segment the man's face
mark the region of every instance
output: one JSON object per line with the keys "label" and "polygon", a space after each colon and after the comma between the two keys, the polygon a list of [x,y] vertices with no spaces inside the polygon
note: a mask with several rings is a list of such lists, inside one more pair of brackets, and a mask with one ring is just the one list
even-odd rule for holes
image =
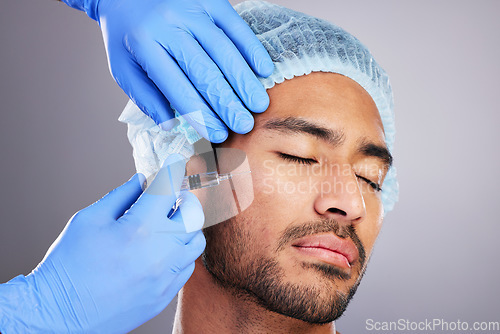
{"label": "man's face", "polygon": [[247,135],[232,134],[222,146],[240,149],[246,152],[252,173],[254,200],[250,207],[235,217],[217,225],[204,229],[208,244],[202,258],[206,268],[220,284],[239,296],[247,296],[269,310],[311,323],[325,323],[333,321],[341,315],[355,291],[364,272],[376,238],[381,228],[383,210],[379,191],[373,189],[382,184],[390,159],[385,147],[383,126],[375,104],[366,91],[351,79],[333,73],[313,73],[283,82],[268,90],[271,102],[267,111],[255,116],[255,128]]}

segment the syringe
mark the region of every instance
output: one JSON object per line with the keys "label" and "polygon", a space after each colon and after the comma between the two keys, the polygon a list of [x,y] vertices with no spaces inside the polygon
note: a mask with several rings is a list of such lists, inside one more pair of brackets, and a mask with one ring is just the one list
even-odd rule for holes
{"label": "syringe", "polygon": [[[213,172],[203,173],[191,175],[185,177],[181,186],[181,190],[191,190],[205,188],[214,186],[219,185],[221,181],[231,179],[233,176],[251,173],[251,171],[247,171],[243,172],[235,173],[230,173],[218,174],[217,172]],[[182,197],[180,197],[175,201],[174,205],[170,211],[167,216],[170,219],[178,209],[182,201]]]}
{"label": "syringe", "polygon": [[205,188],[214,186],[219,185],[221,181],[227,180],[232,178],[233,176],[251,173],[251,171],[244,171],[246,172],[232,173],[228,173],[218,174],[218,172],[210,172],[191,175],[185,177],[181,186],[181,190],[191,190]]}

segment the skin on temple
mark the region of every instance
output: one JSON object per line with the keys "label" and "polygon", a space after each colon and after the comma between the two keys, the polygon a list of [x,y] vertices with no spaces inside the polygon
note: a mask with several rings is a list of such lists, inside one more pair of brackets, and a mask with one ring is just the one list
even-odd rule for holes
{"label": "skin on temple", "polygon": [[[385,146],[383,126],[375,104],[367,92],[353,80],[338,74],[316,72],[288,80],[269,89],[270,106],[263,114],[255,114],[255,127],[249,134],[243,135],[232,133],[222,147],[238,148],[246,152],[252,172],[254,199],[249,208],[233,218],[204,230],[207,241],[205,253],[197,259],[194,273],[180,292],[173,333],[335,333],[335,319],[341,315],[362,277],[382,225],[383,211],[380,194],[373,186],[374,182],[381,185],[392,159]],[[350,269],[341,268],[300,252],[294,247],[295,237],[309,234],[334,234],[355,244],[358,254]],[[309,187],[312,184],[336,185],[335,189]],[[188,173],[197,167],[194,159],[188,163]],[[314,165],[322,172],[311,173]],[[307,160],[293,160],[290,156],[303,158]],[[201,196],[200,201],[206,201],[209,196]],[[288,190],[279,187],[288,184]]]}

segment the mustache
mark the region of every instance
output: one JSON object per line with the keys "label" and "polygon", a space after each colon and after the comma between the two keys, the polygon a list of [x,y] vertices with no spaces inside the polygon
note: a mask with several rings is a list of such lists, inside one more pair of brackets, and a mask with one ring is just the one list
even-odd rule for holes
{"label": "mustache", "polygon": [[366,255],[365,249],[358,236],[353,225],[344,223],[340,223],[336,220],[332,219],[320,219],[312,221],[300,225],[287,227],[278,241],[278,244],[276,248],[276,252],[280,252],[282,250],[290,243],[294,240],[310,235],[325,233],[333,233],[342,239],[351,239],[358,250],[361,264],[364,264]]}

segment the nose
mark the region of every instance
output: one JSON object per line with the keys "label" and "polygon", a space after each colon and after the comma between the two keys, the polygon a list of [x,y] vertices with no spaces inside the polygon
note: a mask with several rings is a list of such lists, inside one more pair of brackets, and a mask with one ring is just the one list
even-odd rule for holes
{"label": "nose", "polygon": [[350,170],[344,171],[323,178],[319,193],[316,196],[314,203],[314,208],[317,213],[327,218],[350,224],[357,224],[361,222],[366,215],[366,210],[364,198],[355,173]]}

